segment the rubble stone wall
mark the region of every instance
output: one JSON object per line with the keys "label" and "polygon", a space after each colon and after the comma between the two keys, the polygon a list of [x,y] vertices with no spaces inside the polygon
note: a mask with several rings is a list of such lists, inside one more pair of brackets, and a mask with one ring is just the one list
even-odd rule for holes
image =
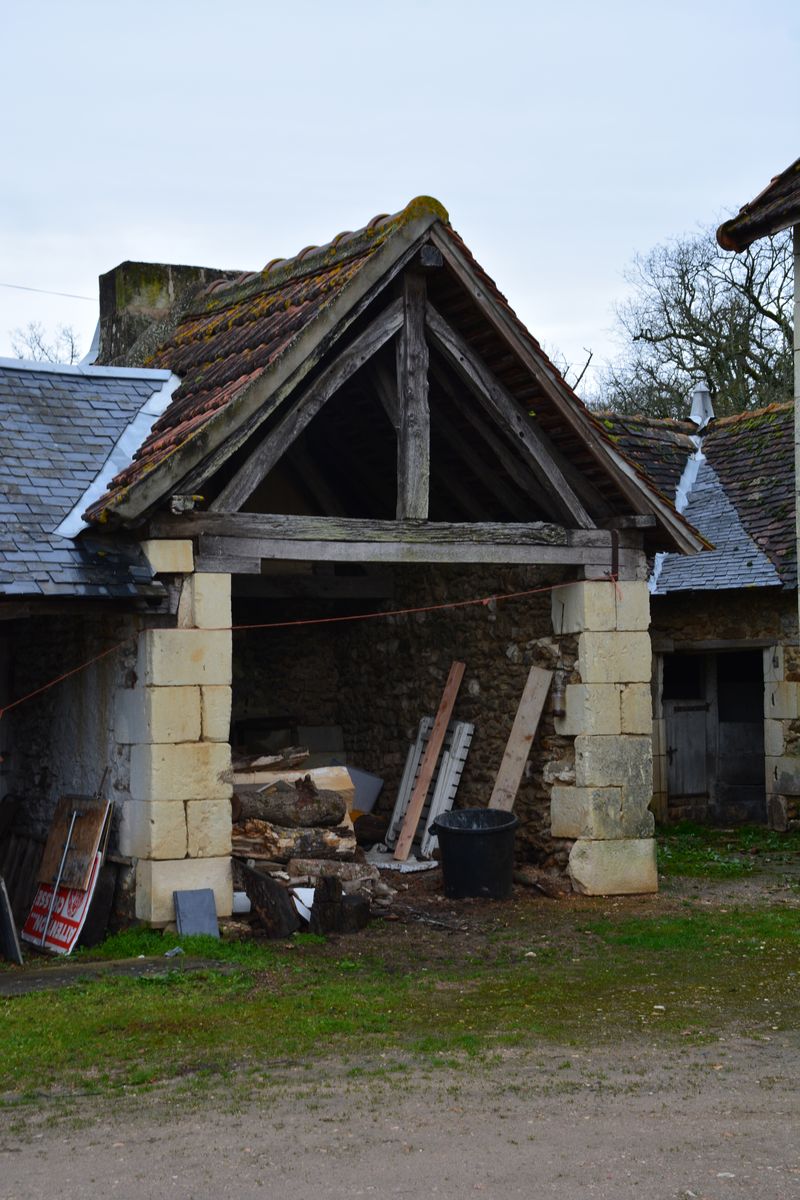
{"label": "rubble stone wall", "polygon": [[[392,808],[409,745],[415,739],[420,717],[435,714],[452,660],[460,659],[467,667],[454,712],[455,718],[475,723],[475,733],[456,802],[461,807],[487,805],[530,665],[554,669],[561,661],[567,682],[572,681],[578,638],[570,634],[560,637],[553,632],[550,591],[508,601],[359,622],[242,633],[234,636],[234,717],[296,715],[299,724],[341,724],[349,762],[379,775],[386,780],[379,807]],[[550,835],[550,791],[553,782],[574,780],[574,737],[555,731],[550,694],[515,807],[521,823],[516,842],[521,853],[536,863],[566,865],[571,841]],[[551,586],[563,579],[566,572],[526,567],[425,566],[394,567],[395,593],[391,601],[363,603],[362,610],[414,608]],[[293,619],[339,614],[345,606],[304,603],[290,605]],[[263,619],[278,619],[275,605]]]}

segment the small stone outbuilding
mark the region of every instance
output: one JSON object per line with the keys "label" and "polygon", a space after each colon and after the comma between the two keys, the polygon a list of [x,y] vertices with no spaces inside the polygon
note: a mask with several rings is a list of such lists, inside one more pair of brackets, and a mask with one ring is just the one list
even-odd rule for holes
{"label": "small stone outbuilding", "polygon": [[[548,702],[518,801],[523,854],[566,866],[576,888],[596,894],[656,889],[653,830],[648,555],[697,553],[705,542],[578,400],[453,229],[439,203],[422,197],[397,214],[249,274],[197,283],[191,269],[123,264],[101,280],[101,372],[157,371],[169,398],[158,414],[140,406],[149,428],[133,443],[122,434],[80,498],[62,502],[78,525],[46,530],[61,551],[82,555],[99,542],[106,565],[116,556],[146,572],[125,595],[72,592],[55,608],[42,591],[6,590],[7,696],[19,697],[96,655],[106,655],[4,717],[11,791],[42,814],[64,787],[94,791],[101,761],[118,808],[114,848],[128,876],[135,916],[158,925],[170,921],[174,888],[213,886],[220,914],[231,911],[231,744],[252,721],[280,729],[335,724],[343,729],[349,760],[384,777],[391,796],[416,722],[435,706],[452,658],[468,663],[456,715],[475,722],[476,734],[459,795],[460,803],[486,803],[530,664],[556,671],[558,703]],[[25,747],[34,746],[41,770],[33,772]]]}
{"label": "small stone outbuilding", "polygon": [[795,531],[794,408],[791,402],[716,420],[706,395],[698,388],[704,413],[695,420],[677,421],[607,415],[603,418],[610,435],[650,476],[715,548],[693,557],[670,554],[656,556],[651,576],[651,637],[653,650],[654,776],[654,813],[662,821],[686,819],[721,824],[768,821],[778,830],[799,819],[797,794],[800,789],[798,682],[800,678],[797,597],[797,551]]}

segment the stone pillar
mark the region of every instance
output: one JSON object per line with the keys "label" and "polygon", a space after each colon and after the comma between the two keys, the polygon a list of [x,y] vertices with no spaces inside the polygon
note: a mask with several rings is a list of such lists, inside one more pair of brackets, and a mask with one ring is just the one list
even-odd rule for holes
{"label": "stone pillar", "polygon": [[566,717],[556,720],[556,732],[575,737],[575,784],[553,787],[551,799],[551,827],[553,836],[575,839],[568,866],[574,889],[587,894],[625,894],[657,891],[657,879],[653,817],[649,807],[653,791],[651,675],[652,661],[649,633],[649,593],[646,583],[637,581],[607,582],[585,581],[554,590],[552,604],[553,626],[557,633],[578,634],[578,666],[581,682],[566,685]]}
{"label": "stone pillar", "polygon": [[797,731],[800,720],[800,686],[795,679],[785,677],[793,673],[790,667],[787,672],[785,649],[780,644],[764,649],[764,718],[765,782],[767,817],[770,828],[783,832],[798,827],[800,820],[800,757],[796,755]]}
{"label": "stone pillar", "polygon": [[231,620],[230,575],[193,574],[191,541],[144,542],[144,550],[156,571],[183,581],[176,628],[146,629],[140,633],[135,685],[117,693],[115,721],[118,740],[131,746],[130,796],[124,804],[119,835],[120,852],[138,859],[136,877],[136,916],[154,925],[174,920],[173,890],[213,888],[219,916],[230,915],[232,903],[231,851],[231,764],[229,738],[231,703]]}

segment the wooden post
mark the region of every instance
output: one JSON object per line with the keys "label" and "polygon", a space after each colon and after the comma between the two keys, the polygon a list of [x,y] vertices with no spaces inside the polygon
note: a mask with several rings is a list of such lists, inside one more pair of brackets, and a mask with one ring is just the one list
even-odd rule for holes
{"label": "wooden post", "polygon": [[458,692],[465,670],[465,663],[456,661],[452,664],[417,777],[394,853],[395,860],[405,861],[408,857],[442,746]]}
{"label": "wooden post", "polygon": [[428,376],[429,354],[425,336],[426,284],[424,275],[420,271],[407,270],[403,277],[404,322],[397,343],[397,377],[399,398],[397,456],[397,519],[427,520],[429,509],[430,441],[430,418],[428,402]]}
{"label": "wooden post", "polygon": [[533,666],[530,670],[522,695],[489,803],[489,808],[511,811],[538,726],[552,678],[554,672]]}

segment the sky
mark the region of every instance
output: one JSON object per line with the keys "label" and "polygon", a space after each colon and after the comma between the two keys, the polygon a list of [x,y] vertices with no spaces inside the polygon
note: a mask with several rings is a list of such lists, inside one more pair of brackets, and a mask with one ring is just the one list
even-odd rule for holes
{"label": "sky", "polygon": [[[614,306],[626,295],[625,271],[635,254],[731,215],[800,154],[800,4],[778,0],[762,9],[738,0],[605,1],[405,0],[399,4],[357,0],[225,0],[139,0],[125,5],[89,0],[4,0],[0,102],[4,120],[0,197],[0,285],[0,315],[0,356],[12,356],[12,331],[38,321],[48,333],[70,324],[87,350],[97,318],[97,276],[127,259],[252,270],[401,207],[419,193],[437,196],[467,244],[547,351],[578,369],[592,350],[593,369],[614,353]],[[45,295],[22,287],[83,297]]]}

